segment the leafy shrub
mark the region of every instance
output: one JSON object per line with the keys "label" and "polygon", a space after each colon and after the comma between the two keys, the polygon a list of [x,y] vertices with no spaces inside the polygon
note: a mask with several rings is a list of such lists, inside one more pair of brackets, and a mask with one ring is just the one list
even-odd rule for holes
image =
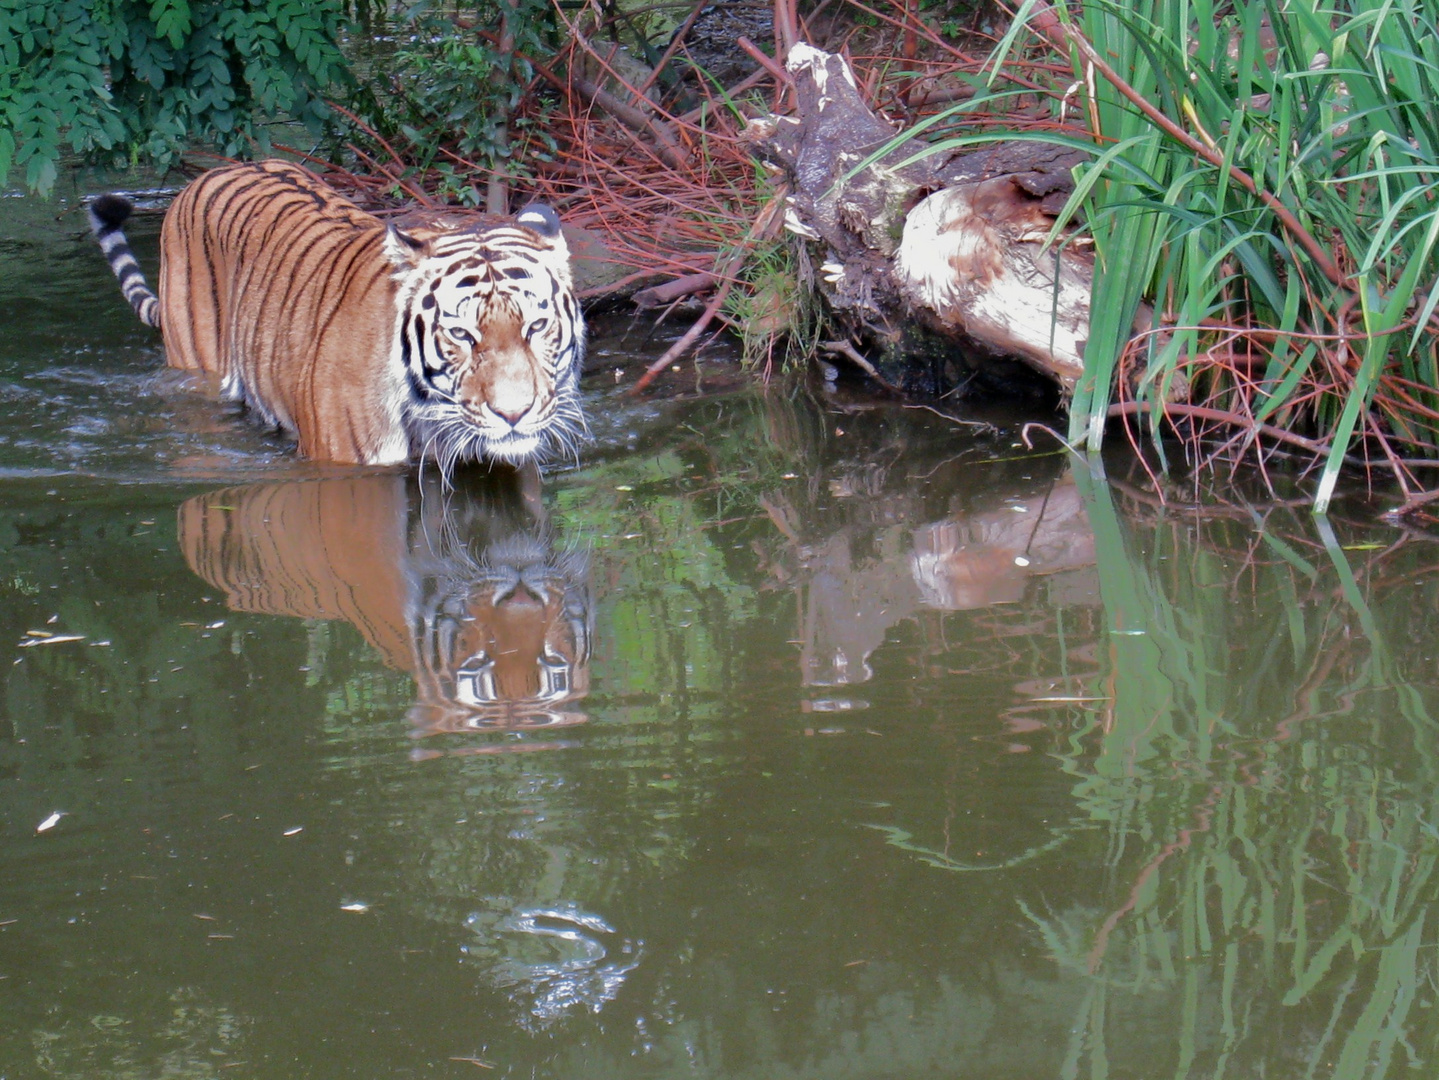
{"label": "leafy shrub", "polygon": [[268,149],[267,120],[297,119],[319,133],[329,114],[322,97],[345,89],[352,80],[337,43],[344,22],[340,0],[0,0],[0,184],[14,167],[24,166],[27,187],[47,194],[55,182],[57,162],[66,148],[88,158],[147,159],[164,167],[189,146],[205,144],[230,157]]}
{"label": "leafy shrub", "polygon": [[[553,7],[548,0],[474,0],[441,6],[423,0],[405,9],[402,36],[387,64],[392,74],[375,80],[375,95],[367,110],[381,132],[403,134],[422,169],[436,164],[440,172],[454,172],[454,161],[441,160],[441,147],[469,163],[504,173],[515,173],[515,143],[538,134],[518,112],[535,72],[529,57],[548,56],[559,39]],[[476,197],[475,189],[458,177],[446,194],[466,201]]]}

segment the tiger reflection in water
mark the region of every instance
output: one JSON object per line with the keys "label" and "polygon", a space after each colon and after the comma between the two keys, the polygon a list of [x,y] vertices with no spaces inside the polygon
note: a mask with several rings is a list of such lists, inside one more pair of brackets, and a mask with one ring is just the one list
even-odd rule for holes
{"label": "tiger reflection in water", "polygon": [[[191,569],[222,592],[234,611],[350,621],[391,667],[409,672],[416,682],[416,701],[409,713],[413,737],[464,731],[522,731],[579,724],[588,718],[573,707],[588,693],[591,622],[587,561],[581,552],[554,553],[534,480],[508,473],[462,479],[452,491],[402,475],[365,475],[255,484],[192,497],[179,509],[178,534]],[[461,752],[485,753],[556,745],[529,742],[473,747]]]}

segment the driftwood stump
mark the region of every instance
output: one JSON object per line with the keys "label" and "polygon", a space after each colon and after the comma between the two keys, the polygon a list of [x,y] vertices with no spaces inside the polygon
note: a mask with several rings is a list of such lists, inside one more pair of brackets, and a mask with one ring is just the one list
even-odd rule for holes
{"label": "driftwood stump", "polygon": [[927,145],[909,139],[868,164],[899,132],[861,100],[850,68],[842,58],[801,43],[791,49],[786,63],[796,91],[797,115],[757,122],[750,134],[760,158],[785,175],[791,189],[785,227],[799,236],[817,288],[849,341],[833,343],[835,351],[869,363],[881,379],[916,394],[950,394],[975,382],[1013,386],[1024,367],[1042,375],[1067,397],[1082,372],[1093,266],[1089,252],[1060,244],[1044,247],[1055,214],[1072,189],[1070,169],[1082,158],[1075,151],[1033,143],[999,143],[978,152],[921,154]]}

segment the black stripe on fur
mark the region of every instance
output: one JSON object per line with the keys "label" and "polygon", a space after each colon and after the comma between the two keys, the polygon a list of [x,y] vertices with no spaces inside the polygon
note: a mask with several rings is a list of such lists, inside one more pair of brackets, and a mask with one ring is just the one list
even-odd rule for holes
{"label": "black stripe on fur", "polygon": [[159,308],[158,299],[149,287],[130,249],[122,229],[133,208],[131,201],[117,194],[107,194],[92,200],[86,211],[92,231],[101,247],[126,299],[135,311],[138,318],[147,325],[159,327]]}

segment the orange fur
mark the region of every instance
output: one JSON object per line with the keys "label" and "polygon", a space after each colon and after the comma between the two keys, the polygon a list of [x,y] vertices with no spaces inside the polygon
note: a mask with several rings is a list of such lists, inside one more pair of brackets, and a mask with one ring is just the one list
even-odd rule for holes
{"label": "orange fur", "polygon": [[[425,520],[416,489],[401,475],[370,475],[248,485],[190,498],[178,510],[179,543],[191,570],[222,592],[231,610],[350,622],[391,667],[411,673],[417,685],[417,708],[411,712],[422,732],[479,726],[509,728],[552,724],[557,717],[583,718],[569,710],[588,690],[588,593],[575,564],[553,560],[540,535],[501,500],[470,502],[471,516]],[[483,665],[487,681],[471,684],[462,672]],[[486,547],[478,562],[467,547],[476,540]],[[511,568],[530,583],[513,586]],[[431,545],[435,536],[449,537],[439,551]]]}
{"label": "orange fur", "polygon": [[395,406],[403,397],[403,374],[389,363],[394,330],[396,290],[390,263],[382,255],[385,225],[295,166],[273,161],[210,171],[182,191],[166,216],[161,238],[160,319],[170,366],[199,370],[242,383],[246,401],[268,420],[296,434],[302,456],[344,463],[387,463],[401,421]]}
{"label": "orange fur", "polygon": [[418,454],[434,456],[446,472],[460,460],[485,457],[518,463],[540,458],[555,447],[570,451],[583,425],[576,387],[583,346],[583,324],[571,287],[567,247],[551,210],[531,207],[514,220],[458,211],[419,211],[387,223],[361,209],[302,168],[280,160],[213,169],[182,190],[167,213],[162,230],[157,315],[119,229],[129,205],[119,198],[91,223],[138,314],[161,327],[169,365],[218,376],[223,394],[294,435],[302,456],[345,464],[395,464]]}

